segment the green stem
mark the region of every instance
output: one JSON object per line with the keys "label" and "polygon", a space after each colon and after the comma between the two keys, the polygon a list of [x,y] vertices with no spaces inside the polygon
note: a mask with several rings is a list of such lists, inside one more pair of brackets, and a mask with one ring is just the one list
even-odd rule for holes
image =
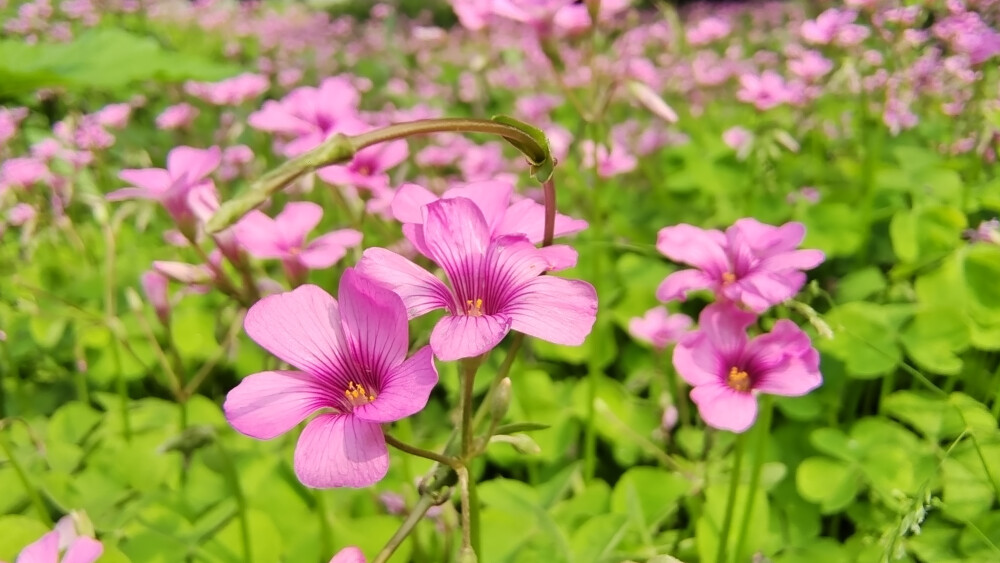
{"label": "green stem", "polygon": [[431,460],[450,467],[456,467],[459,463],[457,459],[414,446],[405,443],[388,434],[384,434],[385,442],[399,450],[409,454]]}
{"label": "green stem", "polygon": [[319,520],[320,532],[320,545],[321,553],[325,554],[332,551],[331,541],[332,531],[330,524],[327,518],[326,502],[324,498],[324,490],[313,490],[314,497],[316,504],[316,508]]}
{"label": "green stem", "polygon": [[462,464],[454,468],[458,474],[461,487],[463,548],[470,548],[477,554],[479,553],[478,504],[475,500],[475,487],[468,474],[469,465],[476,454],[473,441],[473,396],[475,376],[483,357],[464,359],[460,365],[461,393],[460,403],[461,413],[461,454]]}
{"label": "green stem", "polygon": [[239,475],[234,462],[230,455],[219,439],[216,444],[223,460],[224,470],[227,475],[227,479],[231,485],[232,489],[232,493],[235,499],[239,515],[244,561],[253,561],[250,537],[250,531],[248,515],[248,506],[240,484]]}
{"label": "green stem", "polygon": [[722,526],[719,537],[719,547],[716,559],[716,563],[726,563],[727,559],[727,550],[734,511],[741,473],[742,461],[744,450],[744,440],[742,434],[736,437],[736,443],[734,455],[734,463],[730,479],[728,496]]}
{"label": "green stem", "polygon": [[372,561],[372,563],[385,563],[402,543],[409,535],[425,514],[437,501],[432,495],[422,495],[419,499],[407,518],[396,532],[379,553]]}
{"label": "green stem", "polygon": [[736,561],[742,561],[743,554],[753,510],[756,492],[760,482],[764,457],[771,424],[773,409],[773,399],[769,394],[761,397],[761,416],[756,425],[756,440],[753,464],[751,471],[744,512],[738,533],[735,552]]}
{"label": "green stem", "polygon": [[27,473],[17,459],[5,436],[0,433],[0,449],[2,449],[22,484],[32,504],[35,508],[41,521],[50,529],[53,525],[51,518],[38,492],[29,479]]}
{"label": "green stem", "polygon": [[[103,226],[103,232],[105,241],[105,258],[104,311],[105,323],[109,326],[115,325],[116,315],[116,273],[115,269],[116,247],[115,234],[109,219]],[[132,434],[130,420],[128,411],[129,407],[129,400],[127,384],[122,373],[121,354],[118,343],[112,347],[112,355],[116,371],[116,390],[119,396],[119,407],[122,420],[124,437],[127,442],[131,441]]]}

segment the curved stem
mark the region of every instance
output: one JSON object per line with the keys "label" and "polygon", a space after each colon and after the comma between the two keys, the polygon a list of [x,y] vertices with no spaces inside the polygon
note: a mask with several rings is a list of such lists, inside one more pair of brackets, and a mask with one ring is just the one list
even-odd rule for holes
{"label": "curved stem", "polygon": [[25,489],[27,495],[37,512],[40,519],[50,529],[53,525],[51,518],[37,490],[31,482],[26,471],[16,458],[12,449],[4,436],[0,433],[0,447],[6,455],[11,465]]}
{"label": "curved stem", "polygon": [[428,510],[437,503],[432,495],[422,495],[404,522],[374,559],[372,559],[372,563],[385,563],[402,543],[406,539]]}
{"label": "curved stem", "polygon": [[473,442],[473,396],[475,376],[483,357],[464,359],[460,367],[461,389],[461,454],[462,464],[455,468],[459,478],[461,492],[463,549],[468,548],[479,554],[478,505],[475,496],[475,483],[471,481],[468,471],[468,465],[476,454]]}
{"label": "curved stem", "polygon": [[727,550],[739,483],[744,449],[744,443],[743,434],[737,436],[736,441],[735,457],[730,480],[728,496],[724,514],[723,522],[719,537],[719,547],[717,552],[716,563],[726,563]]}
{"label": "curved stem", "polygon": [[748,533],[753,510],[755,497],[760,481],[767,440],[770,430],[773,408],[773,400],[771,396],[763,395],[761,401],[761,416],[756,426],[756,441],[754,453],[754,457],[743,515],[737,536],[737,541],[734,554],[738,561],[742,556]]}
{"label": "curved stem", "polygon": [[248,515],[248,507],[245,496],[239,479],[239,475],[233,460],[226,448],[222,445],[221,440],[216,440],[216,444],[223,460],[224,470],[231,484],[232,490],[237,506],[241,531],[241,537],[244,554],[244,561],[253,561],[250,535],[250,531]]}
{"label": "curved stem", "polygon": [[431,451],[416,447],[405,443],[386,433],[384,436],[386,443],[406,453],[419,457],[425,458],[453,468],[459,465],[458,461],[454,458]]}

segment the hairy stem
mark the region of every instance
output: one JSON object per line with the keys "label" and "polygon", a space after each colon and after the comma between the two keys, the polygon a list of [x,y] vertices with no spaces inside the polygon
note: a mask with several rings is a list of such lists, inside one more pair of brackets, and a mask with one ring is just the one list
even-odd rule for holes
{"label": "hairy stem", "polygon": [[374,559],[373,558],[372,563],[385,563],[412,532],[427,511],[436,504],[437,500],[431,494],[425,494],[420,497],[404,522]]}
{"label": "hairy stem", "polygon": [[458,459],[420,448],[405,443],[388,434],[384,435],[386,443],[394,447],[399,450],[409,454],[431,460],[447,466],[454,468],[459,465]]}
{"label": "hairy stem", "polygon": [[765,394],[761,400],[761,416],[756,426],[756,440],[753,464],[751,471],[744,511],[738,532],[735,550],[735,556],[738,562],[743,555],[753,510],[756,492],[759,487],[767,441],[769,435],[773,410],[773,400],[771,396]]}
{"label": "hairy stem", "polygon": [[727,550],[734,511],[737,493],[739,485],[744,447],[744,440],[742,434],[736,437],[736,443],[734,455],[734,463],[730,479],[728,496],[722,526],[719,537],[719,547],[717,552],[716,563],[726,563],[727,559]]}

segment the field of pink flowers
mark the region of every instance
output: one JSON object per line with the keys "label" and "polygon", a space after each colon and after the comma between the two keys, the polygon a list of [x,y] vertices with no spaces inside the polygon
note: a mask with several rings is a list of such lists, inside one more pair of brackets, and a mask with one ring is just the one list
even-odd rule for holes
{"label": "field of pink flowers", "polygon": [[441,562],[558,563],[987,563],[1000,561],[1000,7],[996,0],[870,0],[684,4],[635,0],[453,0],[414,11],[387,3],[318,9],[305,3],[210,0],[0,0],[0,561],[19,563]]}

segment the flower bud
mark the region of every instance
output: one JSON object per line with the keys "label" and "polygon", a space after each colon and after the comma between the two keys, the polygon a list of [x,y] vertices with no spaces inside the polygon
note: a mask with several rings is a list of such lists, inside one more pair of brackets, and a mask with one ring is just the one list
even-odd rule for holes
{"label": "flower bud", "polygon": [[541,448],[530,436],[523,434],[512,434],[510,435],[497,435],[490,438],[490,443],[502,442],[510,444],[517,452],[527,455],[536,455],[541,453]]}
{"label": "flower bud", "polygon": [[510,404],[511,396],[511,381],[509,377],[505,377],[499,383],[492,398],[491,405],[491,416],[494,423],[499,423],[506,415]]}

